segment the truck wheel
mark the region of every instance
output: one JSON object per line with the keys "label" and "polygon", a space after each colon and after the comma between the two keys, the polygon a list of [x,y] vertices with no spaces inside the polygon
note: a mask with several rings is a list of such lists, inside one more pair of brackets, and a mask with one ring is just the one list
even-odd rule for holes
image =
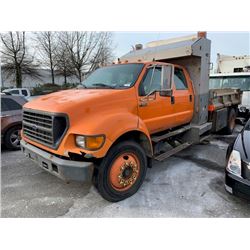
{"label": "truck wheel", "polygon": [[146,174],[147,166],[147,160],[146,155],[142,147],[138,144],[132,141],[126,141],[117,144],[111,148],[107,155],[103,160],[98,169],[94,174],[96,175],[93,179],[95,183],[94,183],[102,197],[107,200],[113,202],[117,202],[127,198],[131,196],[136,193],[142,184],[144,180]]}
{"label": "truck wheel", "polygon": [[224,133],[230,135],[232,134],[235,127],[236,114],[235,109],[231,108],[233,109],[230,109],[229,113],[228,118],[227,126],[224,131],[226,132]]}
{"label": "truck wheel", "polygon": [[7,148],[12,150],[16,150],[20,149],[20,136],[21,126],[15,126],[8,129],[8,130],[5,134],[4,139],[4,143]]}

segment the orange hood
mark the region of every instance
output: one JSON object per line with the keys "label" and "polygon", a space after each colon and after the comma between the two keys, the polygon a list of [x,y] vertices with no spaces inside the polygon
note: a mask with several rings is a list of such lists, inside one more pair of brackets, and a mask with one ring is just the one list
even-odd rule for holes
{"label": "orange hood", "polygon": [[70,90],[65,90],[39,97],[25,104],[23,108],[28,108],[38,110],[52,112],[70,113],[78,110],[75,109],[83,109],[89,107],[97,106],[101,106],[109,103],[110,104],[123,98],[127,91],[125,90],[100,89],[99,89],[74,89]]}

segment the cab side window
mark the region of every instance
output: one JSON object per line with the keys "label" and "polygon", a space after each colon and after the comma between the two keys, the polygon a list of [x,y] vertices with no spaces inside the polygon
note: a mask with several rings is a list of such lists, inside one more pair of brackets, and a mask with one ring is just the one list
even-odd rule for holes
{"label": "cab side window", "polygon": [[149,94],[151,92],[155,90],[160,91],[161,89],[161,75],[162,67],[152,67],[148,69],[146,74],[143,79],[139,87],[139,95],[141,96],[145,96]]}
{"label": "cab side window", "polygon": [[174,73],[174,81],[176,89],[177,90],[184,90],[188,89],[187,83],[183,70],[179,68],[175,68]]}
{"label": "cab side window", "polygon": [[22,106],[18,103],[12,99],[10,98],[1,98],[1,111],[9,111],[18,110],[22,109]]}
{"label": "cab side window", "polygon": [[11,90],[10,93],[13,94],[19,94],[19,90]]}
{"label": "cab side window", "polygon": [[22,95],[27,96],[28,96],[27,90],[21,90],[22,94]]}
{"label": "cab side window", "polygon": [[1,98],[1,112],[3,112],[8,111],[8,107],[6,106],[5,99],[3,98]]}

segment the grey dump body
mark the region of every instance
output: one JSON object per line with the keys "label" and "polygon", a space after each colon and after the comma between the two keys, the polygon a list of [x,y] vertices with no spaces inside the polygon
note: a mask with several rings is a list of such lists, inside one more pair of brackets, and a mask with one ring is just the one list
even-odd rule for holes
{"label": "grey dump body", "polygon": [[141,60],[145,62],[152,61],[157,61],[181,65],[185,67],[189,73],[192,80],[195,91],[195,113],[192,122],[193,125],[202,125],[208,121],[208,112],[209,90],[209,80],[210,58],[210,53],[211,41],[205,37],[189,36],[182,39],[178,39],[166,41],[160,42],[151,43],[150,47],[144,49],[132,51],[128,53],[120,58],[121,61],[135,62],[136,61]]}

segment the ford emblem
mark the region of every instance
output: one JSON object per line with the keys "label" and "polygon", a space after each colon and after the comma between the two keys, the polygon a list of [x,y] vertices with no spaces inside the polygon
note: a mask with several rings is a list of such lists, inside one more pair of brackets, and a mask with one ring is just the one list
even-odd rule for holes
{"label": "ford emblem", "polygon": [[32,125],[32,129],[36,131],[37,131],[38,127],[36,125]]}

